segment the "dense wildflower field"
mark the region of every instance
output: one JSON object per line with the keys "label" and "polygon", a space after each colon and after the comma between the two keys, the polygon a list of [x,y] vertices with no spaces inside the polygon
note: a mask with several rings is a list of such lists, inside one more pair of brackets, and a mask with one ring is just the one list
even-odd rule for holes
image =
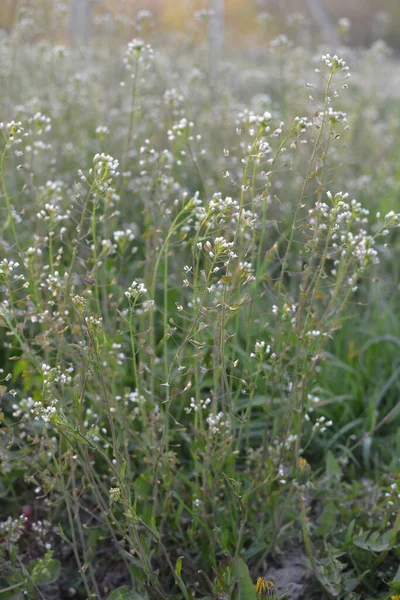
{"label": "dense wildflower field", "polygon": [[98,37],[89,46],[75,48],[34,35],[25,19],[10,34],[0,34],[0,341],[0,473],[0,599],[251,600],[261,599],[400,599],[400,436],[399,432],[400,324],[399,317],[400,67],[391,50],[379,41],[367,49],[316,48],[301,41],[301,20],[291,20],[291,37],[281,35],[265,45],[221,54],[196,39],[196,25],[178,40],[164,39],[143,12],[135,30],[130,23],[130,44]]}

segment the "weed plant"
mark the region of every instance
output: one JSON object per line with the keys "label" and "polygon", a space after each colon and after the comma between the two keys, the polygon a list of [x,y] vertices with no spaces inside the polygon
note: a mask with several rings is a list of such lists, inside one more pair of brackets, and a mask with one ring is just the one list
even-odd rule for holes
{"label": "weed plant", "polygon": [[[399,352],[397,243],[399,176],[398,65],[382,42],[365,51],[342,48],[340,56],[316,53],[281,34],[267,46],[214,60],[207,45],[194,40],[201,30],[199,22],[182,40],[166,43],[141,14],[133,41],[120,48],[95,39],[90,48],[73,49],[35,37],[35,22],[27,12],[15,30],[0,37],[0,92],[1,302],[0,308],[1,364],[0,598],[194,599],[323,598],[356,599],[399,598],[400,442],[398,431]],[[290,567],[295,554],[303,565],[300,580]]]}

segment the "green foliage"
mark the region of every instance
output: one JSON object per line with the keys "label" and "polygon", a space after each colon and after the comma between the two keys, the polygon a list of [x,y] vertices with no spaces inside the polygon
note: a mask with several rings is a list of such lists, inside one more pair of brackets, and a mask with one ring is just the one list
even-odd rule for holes
{"label": "green foliage", "polygon": [[235,560],[235,573],[238,581],[237,592],[235,599],[240,600],[256,600],[256,596],[255,587],[250,576],[248,568],[244,561],[239,557]]}
{"label": "green foliage", "polygon": [[47,552],[43,559],[37,559],[30,564],[28,570],[32,583],[39,586],[44,585],[48,585],[55,582],[59,577],[61,565],[59,561],[51,558],[51,552]]}

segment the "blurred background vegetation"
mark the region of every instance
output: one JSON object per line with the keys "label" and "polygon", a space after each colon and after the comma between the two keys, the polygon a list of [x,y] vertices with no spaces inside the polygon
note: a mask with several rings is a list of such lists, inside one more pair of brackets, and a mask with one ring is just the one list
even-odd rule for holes
{"label": "blurred background vegetation", "polygon": [[[62,40],[68,37],[74,39],[74,30],[83,25],[85,11],[90,24],[84,33],[87,38],[91,21],[103,24],[106,32],[115,31],[119,23],[133,19],[138,11],[151,11],[158,31],[162,30],[167,33],[184,34],[195,12],[223,6],[224,44],[228,47],[245,47],[266,43],[285,29],[290,36],[294,14],[309,24],[309,35],[313,42],[325,41],[334,46],[343,37],[340,25],[340,19],[349,19],[351,26],[351,39],[345,41],[357,46],[368,46],[378,39],[382,39],[395,49],[400,48],[400,2],[396,0],[172,0],[31,0],[24,3],[23,11],[31,10],[40,13],[42,29],[34,34],[46,36],[51,32]],[[11,31],[22,4],[19,0],[0,0],[0,29]],[[287,15],[293,16],[288,20]]]}

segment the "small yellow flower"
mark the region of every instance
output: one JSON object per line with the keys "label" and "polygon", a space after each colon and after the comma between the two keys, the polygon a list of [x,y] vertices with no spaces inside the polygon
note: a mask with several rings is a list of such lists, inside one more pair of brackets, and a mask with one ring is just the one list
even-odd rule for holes
{"label": "small yellow flower", "polygon": [[304,484],[308,481],[311,471],[310,465],[308,463],[303,457],[299,457],[297,460],[297,479],[300,484]]}
{"label": "small yellow flower", "polygon": [[275,587],[273,582],[268,580],[262,576],[257,579],[256,587],[257,599],[261,600],[265,598],[275,598],[276,596]]}
{"label": "small yellow flower", "polygon": [[307,470],[308,465],[307,460],[301,457],[299,458],[298,458],[297,462],[299,470],[304,471],[306,468]]}
{"label": "small yellow flower", "polygon": [[400,594],[396,594],[391,596],[391,600],[400,600]]}

